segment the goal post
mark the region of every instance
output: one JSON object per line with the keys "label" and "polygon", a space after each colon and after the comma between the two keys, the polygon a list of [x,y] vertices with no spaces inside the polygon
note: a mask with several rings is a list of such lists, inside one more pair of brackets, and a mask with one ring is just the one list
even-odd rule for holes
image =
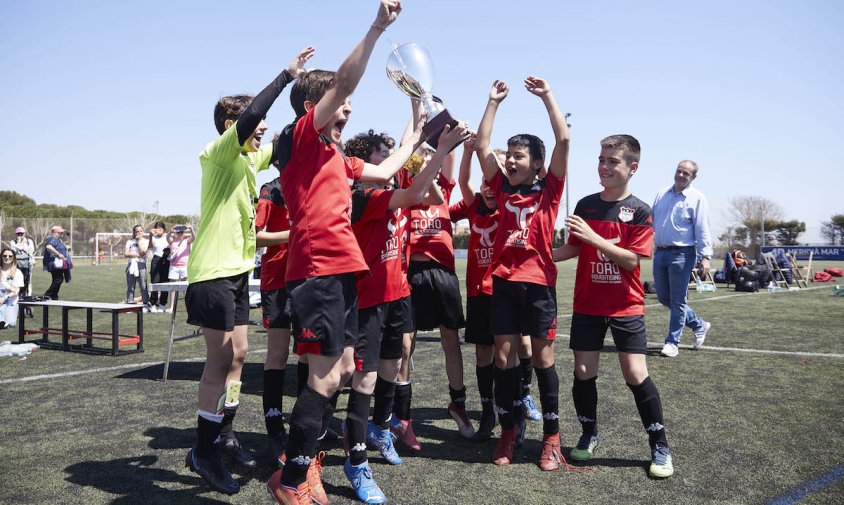
{"label": "goal post", "polygon": [[123,249],[127,240],[132,237],[132,233],[118,232],[97,232],[95,235],[95,246],[93,262],[95,265],[99,265],[104,261],[113,262],[115,255],[115,247],[120,246],[119,253],[119,257],[123,259]]}

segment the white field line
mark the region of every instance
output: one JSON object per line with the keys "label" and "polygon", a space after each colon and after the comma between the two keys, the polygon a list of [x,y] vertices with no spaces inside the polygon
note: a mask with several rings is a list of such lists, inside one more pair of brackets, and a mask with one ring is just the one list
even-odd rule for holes
{"label": "white field line", "polygon": [[[148,362],[66,372],[0,380],[0,385],[51,379],[136,368],[141,368],[164,364],[160,362]],[[701,349],[715,351],[738,352],[778,355],[807,356],[838,358],[844,358],[844,354],[834,353],[822,353],[795,351],[779,351],[756,349],[710,346],[706,345]],[[740,296],[754,295],[751,293],[738,293],[695,300],[695,304],[706,301],[720,300]],[[197,357],[178,360],[180,362],[203,362],[205,357]],[[804,291],[827,288],[831,286],[815,286],[815,287],[800,289]],[[248,351],[254,354],[266,353],[266,349],[258,349]],[[663,344],[656,342],[648,342],[651,347],[658,348]],[[659,303],[646,305],[646,308],[661,307]],[[558,334],[558,339],[568,339],[570,335]],[[436,335],[436,331],[426,331],[418,333]],[[571,314],[561,314],[557,317],[571,317]],[[772,294],[767,292],[759,291],[757,295]],[[680,345],[681,348],[692,348],[688,345]]]}

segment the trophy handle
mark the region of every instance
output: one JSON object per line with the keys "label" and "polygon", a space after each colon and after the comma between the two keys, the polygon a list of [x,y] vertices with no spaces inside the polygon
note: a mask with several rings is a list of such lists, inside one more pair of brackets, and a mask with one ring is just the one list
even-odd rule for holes
{"label": "trophy handle", "polygon": [[[447,109],[443,109],[426,123],[422,128],[422,132],[425,137],[427,143],[436,150],[438,145],[438,141],[441,134],[446,125],[449,125],[452,129],[458,124],[457,120],[451,116]],[[452,150],[462,143],[462,141],[455,144]]]}

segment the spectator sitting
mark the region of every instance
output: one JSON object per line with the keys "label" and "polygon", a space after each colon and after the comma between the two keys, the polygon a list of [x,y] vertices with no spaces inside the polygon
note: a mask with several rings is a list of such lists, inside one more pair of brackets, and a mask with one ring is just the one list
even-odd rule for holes
{"label": "spectator sitting", "polygon": [[23,273],[16,266],[16,256],[11,248],[5,247],[0,252],[0,329],[16,326],[18,312],[18,294],[24,283]]}

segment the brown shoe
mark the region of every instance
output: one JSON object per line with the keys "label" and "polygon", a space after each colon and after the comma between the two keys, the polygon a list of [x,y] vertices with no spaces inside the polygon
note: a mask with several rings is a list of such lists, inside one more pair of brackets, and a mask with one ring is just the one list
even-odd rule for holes
{"label": "brown shoe", "polygon": [[518,436],[519,430],[518,425],[514,425],[513,429],[506,430],[502,429],[501,436],[496,448],[494,455],[494,464],[501,466],[510,464],[513,458],[513,453],[516,437]]}
{"label": "brown shoe", "polygon": [[560,466],[565,461],[560,448],[560,438],[559,433],[551,435],[544,435],[542,450],[539,462],[540,468],[544,471],[554,471],[559,470]]}

